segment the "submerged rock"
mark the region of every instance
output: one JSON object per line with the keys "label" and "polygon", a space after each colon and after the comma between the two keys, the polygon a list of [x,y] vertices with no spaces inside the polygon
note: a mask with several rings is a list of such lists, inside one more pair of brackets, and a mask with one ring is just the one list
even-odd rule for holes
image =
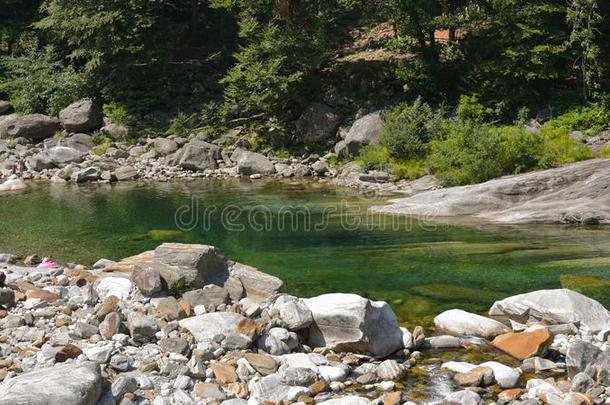
{"label": "submerged rock", "polygon": [[309,329],[309,344],[315,347],[328,347],[334,350],[359,352],[372,354],[377,357],[384,357],[403,348],[402,334],[395,315],[387,303],[380,301],[372,301],[354,294],[327,294],[304,300],[312,313],[314,322]]}

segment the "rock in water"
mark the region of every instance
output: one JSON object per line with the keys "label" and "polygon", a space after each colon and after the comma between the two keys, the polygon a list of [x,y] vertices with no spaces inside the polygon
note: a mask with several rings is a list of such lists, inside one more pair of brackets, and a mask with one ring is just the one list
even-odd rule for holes
{"label": "rock in water", "polygon": [[63,127],[70,132],[85,132],[99,128],[102,124],[102,115],[101,110],[91,99],[86,99],[75,102],[59,112],[59,118]]}
{"label": "rock in water", "polygon": [[499,178],[480,184],[427,191],[410,197],[393,200],[391,205],[371,207],[372,211],[406,215],[435,217],[473,216],[498,222],[511,223],[610,223],[610,193],[606,192],[610,179],[610,159],[596,159],[576,163],[553,169]]}
{"label": "rock in water", "polygon": [[28,187],[26,183],[23,180],[19,179],[8,179],[8,180],[1,184],[0,185],[0,192],[7,192],[22,191],[27,189]]}
{"label": "rock in water", "polygon": [[230,159],[237,163],[239,174],[247,176],[255,174],[269,175],[275,173],[275,166],[267,157],[259,153],[252,152],[241,149],[237,149]]}
{"label": "rock in water", "polygon": [[578,324],[593,333],[607,329],[610,325],[610,314],[600,303],[577,292],[566,289],[558,289],[554,290],[541,290],[514,296],[495,302],[489,312],[491,316],[506,316],[512,320],[522,323],[529,321],[542,321],[553,324],[567,324],[571,323]]}
{"label": "rock in water", "polygon": [[102,381],[99,364],[91,362],[84,362],[57,366],[36,370],[13,378],[0,385],[0,405],[95,405],[101,395]]}
{"label": "rock in water", "polygon": [[385,357],[403,348],[402,334],[395,315],[387,303],[380,301],[374,302],[354,294],[326,294],[320,296],[304,300],[306,304],[312,312],[314,321],[309,330],[309,344],[315,347],[328,347],[333,350],[369,353],[377,357]]}
{"label": "rock in water", "polygon": [[493,346],[518,359],[523,360],[538,355],[544,355],[547,347],[552,341],[552,335],[546,327],[542,326],[534,326],[522,332],[516,333],[509,333],[497,336],[492,343]]}
{"label": "rock in water", "polygon": [[447,333],[458,336],[474,336],[486,338],[492,338],[498,335],[510,332],[510,329],[503,324],[497,321],[464,311],[456,309],[446,311],[435,317],[434,321],[436,328]]}
{"label": "rock in water", "polygon": [[22,115],[14,114],[8,116],[0,122],[0,139],[6,139],[22,137],[35,140],[40,140],[50,137],[61,128],[58,120],[41,114]]}

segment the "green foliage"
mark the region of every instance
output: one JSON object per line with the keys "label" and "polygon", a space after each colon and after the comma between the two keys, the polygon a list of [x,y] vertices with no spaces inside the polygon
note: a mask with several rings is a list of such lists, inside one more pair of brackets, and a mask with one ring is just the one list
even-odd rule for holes
{"label": "green foliage", "polygon": [[384,128],[380,136],[380,143],[387,148],[390,155],[395,159],[406,160],[419,157],[425,155],[428,149],[428,144],[433,138],[438,129],[439,117],[428,105],[419,98],[412,104],[403,104],[399,105],[393,109],[386,115]]}
{"label": "green foliage", "polygon": [[17,111],[28,113],[46,113],[54,116],[62,109],[71,103],[87,95],[87,80],[85,75],[77,71],[71,66],[67,66],[56,60],[50,49],[45,51],[35,52],[21,56],[2,57],[0,64],[7,74],[1,88],[10,95],[11,102]]}
{"label": "green foliage", "polygon": [[605,158],[610,158],[610,145],[605,145],[601,148],[600,153],[600,157]]}
{"label": "green foliage", "polygon": [[544,141],[544,149],[539,158],[539,167],[544,168],[550,168],[587,159],[592,157],[590,149],[584,144],[573,140],[569,137],[567,128],[559,126],[555,121],[551,120],[542,129],[540,135]]}
{"label": "green foliage", "polygon": [[578,130],[588,134],[594,134],[602,131],[610,126],[610,102],[606,98],[600,101],[582,108],[575,108],[553,119],[544,126],[553,131],[568,133],[574,130]]}
{"label": "green foliage", "polygon": [[375,170],[386,171],[390,169],[391,163],[391,157],[387,148],[381,146],[375,145],[370,145],[363,148],[360,153],[358,160],[362,163],[363,170],[368,171]]}
{"label": "green foliage", "polygon": [[396,161],[391,164],[391,173],[399,179],[414,180],[428,174],[423,161],[420,159],[413,159],[415,160],[404,161],[406,162]]}
{"label": "green foliage", "polygon": [[476,95],[461,95],[456,110],[456,115],[459,119],[466,120],[472,120],[482,122],[490,122],[494,117],[494,110],[485,106],[479,101],[479,97]]}
{"label": "green foliage", "polygon": [[111,102],[103,105],[103,113],[105,117],[115,124],[128,126],[135,124],[135,116],[129,113],[125,106],[116,102]]}
{"label": "green foliage", "polygon": [[195,127],[195,123],[197,116],[194,114],[187,114],[181,111],[175,117],[171,119],[169,127],[166,132],[169,135],[174,135],[182,137],[187,137],[192,131]]}

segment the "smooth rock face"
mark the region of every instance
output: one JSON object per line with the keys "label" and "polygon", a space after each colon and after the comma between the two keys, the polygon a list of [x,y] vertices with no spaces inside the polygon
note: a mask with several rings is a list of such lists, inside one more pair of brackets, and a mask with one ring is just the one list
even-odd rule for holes
{"label": "smooth rock face", "polygon": [[434,322],[437,329],[456,336],[475,336],[485,338],[492,338],[498,335],[510,332],[510,329],[503,324],[497,321],[464,311],[457,309],[452,309],[444,312],[435,317]]}
{"label": "smooth rock face", "polygon": [[606,329],[610,326],[610,313],[598,302],[572,290],[564,289],[542,290],[510,297],[494,303],[490,311],[491,316],[504,315],[512,320],[523,323],[530,321],[542,321],[553,324],[567,324],[571,323],[578,324],[593,333]]}
{"label": "smooth rock face", "polygon": [[552,336],[546,327],[540,326],[534,326],[522,332],[516,333],[509,333],[497,336],[492,343],[493,346],[503,351],[520,360],[523,360],[538,355],[543,355],[547,347],[552,342]]}
{"label": "smooth rock face", "polygon": [[569,346],[566,358],[566,364],[569,377],[573,377],[579,373],[584,372],[603,385],[610,386],[610,352],[604,351],[589,343],[581,340],[577,340]]}
{"label": "smooth rock face", "polygon": [[4,182],[5,183],[0,184],[0,192],[10,192],[26,190],[28,187],[26,183],[23,180],[19,179],[9,179]]}
{"label": "smooth rock face", "polygon": [[51,136],[60,129],[60,125],[59,120],[40,114],[20,115],[14,114],[0,121],[0,139],[14,138],[23,137],[29,139],[38,140],[47,138]]}
{"label": "smooth rock face", "polygon": [[429,217],[445,217],[472,216],[498,222],[511,223],[610,223],[610,195],[606,188],[610,180],[610,159],[597,159],[576,163],[553,169],[513,176],[508,176],[475,185],[448,188],[424,192],[410,197],[393,200],[391,205],[371,207],[371,211],[409,215],[425,215]]}
{"label": "smooth rock face", "polygon": [[234,153],[231,159],[237,163],[239,174],[248,176],[254,174],[269,175],[275,173],[275,166],[267,157],[262,154],[238,149]]}
{"label": "smooth rock face", "polygon": [[0,405],[95,405],[101,395],[102,381],[99,364],[90,362],[85,362],[51,367],[37,370],[15,377],[0,385]]}
{"label": "smooth rock face", "polygon": [[354,122],[345,139],[345,142],[349,151],[352,155],[356,155],[362,147],[369,145],[375,145],[379,143],[379,138],[384,125],[380,112],[376,112],[367,115]]}
{"label": "smooth rock face", "polygon": [[248,335],[243,329],[243,325],[248,322],[248,318],[246,318],[241,314],[229,312],[215,312],[194,317],[183,319],[179,321],[179,325],[187,330],[200,342],[207,342],[211,341],[217,336],[221,334],[227,336],[233,334],[238,335],[252,342],[252,336]]}
{"label": "smooth rock face", "polygon": [[402,333],[398,325],[396,317],[387,303],[379,301],[375,302],[353,294],[326,294],[320,296],[304,300],[306,304],[312,312],[314,321],[309,330],[309,344],[315,347],[328,347],[334,350],[370,353],[377,357],[384,357],[402,348]]}
{"label": "smooth rock face", "polygon": [[101,110],[91,99],[86,99],[75,102],[59,112],[59,118],[63,127],[70,132],[85,132],[99,128],[102,124],[102,115]]}

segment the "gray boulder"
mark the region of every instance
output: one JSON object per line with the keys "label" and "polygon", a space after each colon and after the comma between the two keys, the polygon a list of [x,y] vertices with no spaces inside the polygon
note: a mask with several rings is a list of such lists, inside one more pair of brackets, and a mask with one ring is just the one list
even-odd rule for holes
{"label": "gray boulder", "polygon": [[218,147],[209,143],[200,142],[196,143],[191,143],[184,146],[182,150],[178,152],[180,155],[178,159],[177,165],[186,170],[198,171],[213,170],[217,168],[217,158],[220,152]]}
{"label": "gray boulder", "polygon": [[10,379],[0,386],[0,405],[48,405],[52,404],[71,405],[95,405],[100,397],[102,389],[102,379],[99,365],[92,362],[84,362],[82,363],[74,363],[35,370]]}
{"label": "gray boulder", "polygon": [[93,138],[89,135],[81,133],[76,133],[69,137],[61,140],[59,146],[66,146],[77,150],[83,153],[87,153],[94,147],[94,143]]}
{"label": "gray boulder", "polygon": [[309,329],[309,344],[314,347],[327,347],[333,350],[365,353],[369,353],[377,357],[385,357],[403,348],[402,334],[395,315],[387,303],[380,301],[372,301],[354,294],[326,294],[320,296],[304,300],[312,313],[314,322]]}
{"label": "gray boulder", "polygon": [[353,155],[358,154],[361,148],[368,145],[375,145],[379,143],[380,134],[383,129],[384,125],[380,112],[377,112],[368,114],[354,122],[345,139],[345,143],[349,152]]}
{"label": "gray boulder", "polygon": [[158,327],[153,318],[134,311],[129,314],[127,318],[127,325],[130,335],[135,342],[144,343],[153,339],[158,329]]}
{"label": "gray boulder", "polygon": [[60,111],[59,118],[63,127],[70,132],[85,132],[99,128],[103,122],[102,112],[98,105],[90,99],[83,99],[72,104]]}
{"label": "gray boulder", "polygon": [[237,163],[239,174],[248,176],[254,174],[270,175],[275,173],[275,166],[267,157],[259,153],[252,152],[241,149],[236,149],[236,150],[231,157],[231,160]]}
{"label": "gray boulder", "polygon": [[155,138],[152,142],[155,149],[160,155],[165,156],[172,154],[178,150],[178,144],[174,141],[170,139],[166,138]]}
{"label": "gray boulder", "polygon": [[[164,243],[155,249],[153,262],[168,266],[161,268],[161,276],[167,280],[168,285],[175,284],[175,280],[168,280],[173,278],[183,280],[179,283],[186,289],[190,289],[201,288],[205,285],[210,284],[223,285],[229,276],[228,265],[222,252],[213,246],[192,244]],[[167,272],[173,273],[168,276]]]}
{"label": "gray boulder", "polygon": [[81,163],[84,159],[84,154],[78,150],[68,147],[61,146],[57,146],[49,149],[48,153],[51,160],[55,165],[59,167],[63,167],[71,163]]}
{"label": "gray boulder", "polygon": [[89,167],[84,169],[74,172],[71,176],[72,181],[79,183],[91,181],[95,181],[99,179],[101,175],[101,170],[97,167]]}
{"label": "gray boulder", "polygon": [[36,171],[38,172],[46,169],[50,169],[55,167],[55,165],[48,154],[47,152],[42,152],[27,158],[25,162],[26,167],[30,170]]}
{"label": "gray boulder", "polygon": [[307,143],[324,141],[335,136],[338,127],[341,121],[341,117],[328,105],[321,103],[314,103],[309,106],[306,109],[296,122],[296,126],[297,132],[301,141]]}
{"label": "gray boulder", "polygon": [[179,323],[180,327],[187,329],[195,338],[199,342],[210,342],[220,335],[228,336],[232,335],[236,335],[243,338],[247,343],[247,345],[251,344],[254,336],[251,334],[251,330],[248,326],[252,321],[240,314],[231,312],[214,312],[180,320]]}
{"label": "gray boulder", "polygon": [[52,136],[56,131],[60,130],[60,125],[59,120],[40,114],[21,115],[13,114],[0,121],[0,139],[6,139],[22,137],[27,139],[38,140],[44,139]]}
{"label": "gray boulder", "polygon": [[474,336],[486,338],[492,338],[501,334],[509,333],[510,329],[503,324],[497,321],[464,311],[457,309],[452,309],[444,312],[435,317],[434,322],[437,329],[456,336]]}
{"label": "gray boulder", "polygon": [[577,324],[593,333],[607,329],[610,325],[610,314],[600,303],[577,292],[566,289],[557,289],[553,290],[541,290],[514,296],[495,302],[489,312],[493,316],[506,316],[515,321],[522,323],[529,321],[544,321],[548,324]]}
{"label": "gray boulder", "polygon": [[115,177],[117,181],[124,181],[136,179],[138,177],[138,173],[136,169],[132,166],[120,166],[115,169],[114,174]]}
{"label": "gray boulder", "polygon": [[582,372],[587,374],[599,383],[605,386],[610,386],[610,353],[601,349],[590,343],[580,340],[575,340],[569,347],[566,356],[566,365],[568,374],[571,378]]}
{"label": "gray boulder", "polygon": [[284,291],[285,287],[284,282],[278,278],[260,271],[256,268],[238,263],[234,263],[231,267],[230,271],[231,275],[240,281],[245,291],[247,297],[257,302],[262,302],[270,299],[276,294]]}
{"label": "gray boulder", "polygon": [[470,216],[503,223],[551,223],[610,224],[610,195],[607,191],[607,186],[610,182],[610,159],[595,159],[576,163],[553,169],[499,178],[480,184],[427,191],[409,197],[393,200],[391,205],[372,207],[370,211],[404,215],[425,216],[429,218],[458,217]]}
{"label": "gray boulder", "polygon": [[4,100],[0,100],[0,115],[2,115],[8,113],[11,109],[12,108],[10,103],[9,102]]}

